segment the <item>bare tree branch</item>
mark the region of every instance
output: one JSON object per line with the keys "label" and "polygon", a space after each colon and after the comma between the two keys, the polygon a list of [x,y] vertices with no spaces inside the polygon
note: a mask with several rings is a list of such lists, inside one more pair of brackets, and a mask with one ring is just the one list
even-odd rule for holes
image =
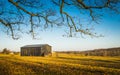
{"label": "bare tree branch", "polygon": [[[70,30],[66,33],[70,36],[68,37],[74,37],[78,33],[91,36],[92,37],[98,37],[102,35],[97,35],[89,26],[89,28],[84,25],[81,21],[79,22],[78,23],[78,18],[81,20],[81,16],[74,14],[74,15],[70,13],[75,13],[75,11],[70,11],[68,10],[74,9],[85,12],[88,16],[92,22],[98,23],[98,18],[102,17],[100,16],[103,13],[101,13],[95,10],[103,10],[105,14],[107,12],[104,10],[108,9],[117,13],[120,14],[120,7],[119,9],[120,0],[48,0],[49,3],[44,3],[45,0],[9,0],[5,1],[4,1],[5,0],[0,1],[0,22],[1,26],[7,27],[6,32],[9,32],[13,39],[18,39],[18,37],[16,37],[16,33],[19,33],[17,32],[22,30],[19,28],[24,28],[22,29],[23,31],[25,27],[24,27],[25,25],[28,26],[28,30],[30,34],[31,34],[33,38],[35,38],[36,30],[36,28],[46,29],[47,28],[57,26],[67,26],[67,28],[65,28]],[[81,14],[79,14],[85,16],[87,15]],[[88,20],[87,19],[86,16],[84,19]],[[82,24],[83,27],[79,26]],[[78,17],[76,18],[75,17],[75,16],[75,15]],[[7,3],[5,4],[4,2],[5,2]],[[52,4],[49,4],[50,3]],[[53,7],[50,7],[51,6]]]}

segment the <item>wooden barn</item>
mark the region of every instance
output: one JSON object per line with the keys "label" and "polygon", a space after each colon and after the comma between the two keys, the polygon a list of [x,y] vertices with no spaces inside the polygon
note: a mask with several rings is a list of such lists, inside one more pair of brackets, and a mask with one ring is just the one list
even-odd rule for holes
{"label": "wooden barn", "polygon": [[38,44],[36,45],[28,45],[21,47],[21,56],[44,56],[52,53],[52,47],[50,45],[46,44]]}

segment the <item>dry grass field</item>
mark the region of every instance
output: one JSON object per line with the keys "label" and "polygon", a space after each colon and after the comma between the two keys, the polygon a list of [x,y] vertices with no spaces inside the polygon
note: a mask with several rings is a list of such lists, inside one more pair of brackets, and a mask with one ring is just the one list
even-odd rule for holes
{"label": "dry grass field", "polygon": [[110,57],[92,56],[81,56],[78,54],[71,54],[59,53],[55,53],[51,56],[41,57],[25,56],[15,55],[6,55],[0,54],[0,75],[120,75],[120,57]]}

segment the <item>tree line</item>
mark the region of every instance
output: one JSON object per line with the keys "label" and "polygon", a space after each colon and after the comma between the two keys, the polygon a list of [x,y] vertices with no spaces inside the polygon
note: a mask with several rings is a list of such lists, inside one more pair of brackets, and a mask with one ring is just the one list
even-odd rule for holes
{"label": "tree line", "polygon": [[79,54],[85,56],[120,56],[120,47],[116,48],[115,48],[101,49],[90,50],[84,51],[62,51],[56,53],[62,53],[75,54]]}
{"label": "tree line", "polygon": [[19,54],[19,52],[12,51],[6,48],[4,48],[0,53],[1,54]]}

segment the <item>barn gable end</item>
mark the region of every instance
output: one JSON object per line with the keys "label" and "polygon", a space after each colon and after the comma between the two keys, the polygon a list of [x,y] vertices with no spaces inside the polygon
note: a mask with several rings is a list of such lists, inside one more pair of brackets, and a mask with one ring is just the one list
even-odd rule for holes
{"label": "barn gable end", "polygon": [[36,45],[28,45],[21,47],[21,56],[44,56],[50,54],[51,54],[52,50],[52,47],[50,45],[46,44],[38,44]]}

